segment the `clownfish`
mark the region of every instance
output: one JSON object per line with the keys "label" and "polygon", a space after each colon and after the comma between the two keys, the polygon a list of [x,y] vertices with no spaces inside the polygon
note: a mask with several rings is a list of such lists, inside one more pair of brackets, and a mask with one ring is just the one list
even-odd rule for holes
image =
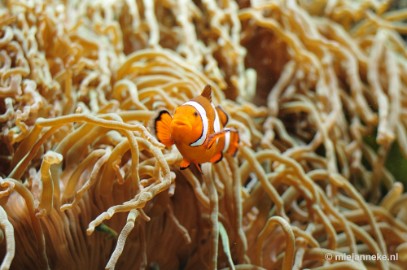
{"label": "clownfish", "polygon": [[212,90],[210,85],[206,85],[201,94],[176,108],[175,112],[173,116],[166,110],[160,111],[154,122],[154,126],[157,139],[168,148],[174,143],[183,157],[180,166],[181,170],[188,168],[192,162],[202,174],[200,164],[208,162],[215,163],[221,161],[224,153],[234,156],[236,154],[239,144],[239,135],[236,129],[228,128],[224,128],[228,121],[228,116],[220,106],[215,106],[212,102]]}

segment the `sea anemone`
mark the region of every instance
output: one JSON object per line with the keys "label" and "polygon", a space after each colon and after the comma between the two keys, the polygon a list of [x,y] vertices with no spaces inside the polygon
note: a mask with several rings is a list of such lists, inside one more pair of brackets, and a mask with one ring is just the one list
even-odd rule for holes
{"label": "sea anemone", "polygon": [[[405,41],[407,10],[396,8],[406,3],[383,0],[350,1],[262,0],[170,0],[69,1],[5,0],[0,6],[0,245],[1,269],[346,269],[403,269],[407,263],[407,195],[403,190],[407,174],[407,53]],[[230,116],[229,126],[240,132],[240,146],[236,157],[225,155],[221,162],[203,164],[203,175],[196,169],[179,170],[182,157],[175,147],[165,148],[155,137],[152,121],[162,108],[170,111],[197,95],[207,83],[213,86],[213,103],[221,105]]]}

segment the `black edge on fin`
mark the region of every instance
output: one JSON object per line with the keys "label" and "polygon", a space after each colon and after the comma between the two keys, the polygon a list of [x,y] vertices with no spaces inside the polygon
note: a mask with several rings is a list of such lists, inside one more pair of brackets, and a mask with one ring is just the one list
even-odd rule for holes
{"label": "black edge on fin", "polygon": [[[154,133],[157,133],[157,122],[161,120],[161,116],[164,114],[169,114],[170,116],[170,113],[166,110],[161,110],[158,115],[154,120]],[[162,143],[158,137],[157,136],[157,140],[161,143]]]}
{"label": "black edge on fin", "polygon": [[220,158],[213,163],[219,163],[223,158],[223,154],[224,153],[220,152]]}
{"label": "black edge on fin", "polygon": [[184,167],[180,167],[180,170],[184,170],[190,167],[190,163],[188,166]]}

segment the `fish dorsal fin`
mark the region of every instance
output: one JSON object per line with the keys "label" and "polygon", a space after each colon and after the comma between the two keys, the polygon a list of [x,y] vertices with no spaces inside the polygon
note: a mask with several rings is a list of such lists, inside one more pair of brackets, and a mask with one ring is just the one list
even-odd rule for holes
{"label": "fish dorsal fin", "polygon": [[212,100],[212,89],[210,85],[206,85],[203,90],[201,94],[201,96],[205,97],[206,98],[211,102]]}

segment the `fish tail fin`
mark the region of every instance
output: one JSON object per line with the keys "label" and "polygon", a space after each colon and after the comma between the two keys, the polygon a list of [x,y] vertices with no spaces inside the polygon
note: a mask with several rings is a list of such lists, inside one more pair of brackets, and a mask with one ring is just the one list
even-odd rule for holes
{"label": "fish tail fin", "polygon": [[174,143],[171,137],[170,125],[171,125],[172,118],[168,111],[162,110],[164,111],[160,111],[159,115],[157,117],[154,122],[155,131],[157,139],[167,147],[168,147],[174,144]]}

